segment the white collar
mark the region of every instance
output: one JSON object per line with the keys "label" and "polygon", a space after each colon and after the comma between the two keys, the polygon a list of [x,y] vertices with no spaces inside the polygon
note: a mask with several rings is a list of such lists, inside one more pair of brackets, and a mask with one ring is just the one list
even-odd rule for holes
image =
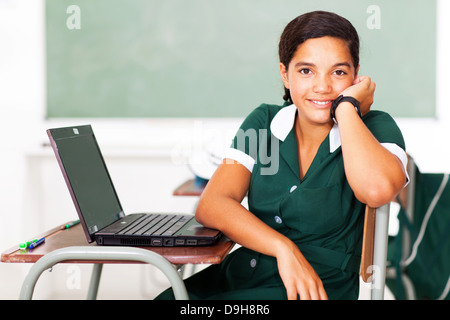
{"label": "white collar", "polygon": [[[292,104],[281,109],[275,116],[272,120],[270,127],[272,133],[278,140],[284,141],[289,133],[292,129],[294,125],[297,108],[294,104]],[[340,136],[337,124],[334,124],[329,134],[330,153],[334,152],[337,148],[341,146]]]}

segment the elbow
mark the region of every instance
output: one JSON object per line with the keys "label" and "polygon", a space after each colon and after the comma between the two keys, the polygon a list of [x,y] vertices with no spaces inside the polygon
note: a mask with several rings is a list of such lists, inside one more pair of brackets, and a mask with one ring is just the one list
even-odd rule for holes
{"label": "elbow", "polygon": [[206,201],[202,198],[200,198],[195,211],[195,220],[199,223],[206,227],[210,227],[210,228],[214,227],[212,224],[213,219],[211,219],[210,210],[208,210],[207,201]]}
{"label": "elbow", "polygon": [[203,225],[205,224],[205,212],[203,203],[201,198],[196,207],[195,214],[195,220],[199,223]]}
{"label": "elbow", "polygon": [[374,208],[378,208],[388,203],[392,200],[393,197],[386,197],[385,195],[381,194],[375,194],[368,196],[366,200],[364,201],[363,202],[367,204],[369,207]]}
{"label": "elbow", "polygon": [[369,207],[376,208],[380,207],[392,201],[395,197],[400,191],[401,189],[398,188],[393,184],[387,181],[383,183],[379,183],[375,185],[369,186],[363,194],[357,196],[358,200],[368,205]]}

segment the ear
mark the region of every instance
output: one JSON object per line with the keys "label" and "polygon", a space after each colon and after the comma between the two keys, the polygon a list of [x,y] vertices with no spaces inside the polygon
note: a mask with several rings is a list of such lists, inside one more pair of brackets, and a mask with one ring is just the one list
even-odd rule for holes
{"label": "ear", "polygon": [[358,65],[355,71],[355,78],[358,77],[360,66],[361,65]]}
{"label": "ear", "polygon": [[289,86],[289,82],[288,77],[287,70],[284,64],[282,63],[280,63],[280,74],[285,87],[285,88],[290,89]]}

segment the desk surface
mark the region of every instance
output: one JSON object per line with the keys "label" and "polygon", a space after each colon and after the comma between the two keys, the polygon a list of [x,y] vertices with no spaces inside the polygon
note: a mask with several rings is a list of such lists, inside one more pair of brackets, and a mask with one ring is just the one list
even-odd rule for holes
{"label": "desk surface", "polygon": [[[61,229],[61,227],[57,227],[34,238],[46,237],[45,243],[33,249],[20,250],[18,245],[2,253],[1,258],[1,262],[16,263],[34,263],[45,255],[55,250],[72,246],[97,246],[95,242],[89,244],[86,239],[81,225],[79,224],[69,229]],[[190,247],[141,247],[160,254],[170,262],[174,264],[217,264],[221,262],[233,247],[234,243],[225,237],[223,237],[212,246]],[[95,263],[99,261],[88,260],[90,261],[65,261],[68,263]],[[125,263],[122,261],[111,261],[109,262],[101,261],[101,263]]]}
{"label": "desk surface", "polygon": [[195,179],[189,179],[174,190],[173,195],[178,196],[200,196],[202,193],[207,183],[207,181],[201,179],[197,179],[193,178]]}

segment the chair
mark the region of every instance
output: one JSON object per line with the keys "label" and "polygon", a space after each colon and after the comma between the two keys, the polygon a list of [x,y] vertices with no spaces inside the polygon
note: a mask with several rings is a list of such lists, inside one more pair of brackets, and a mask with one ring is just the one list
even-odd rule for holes
{"label": "chair", "polygon": [[[405,208],[406,219],[411,222],[414,218],[414,195],[416,179],[416,165],[412,157],[408,154],[408,162],[407,169],[410,181],[407,187],[404,188],[397,197],[396,202],[400,204],[401,207]],[[405,295],[407,300],[415,300],[416,298],[414,285],[407,274],[402,272],[402,275],[397,275],[396,267],[391,267],[387,266],[387,278],[393,279],[399,277],[402,284],[405,289]],[[402,263],[410,256],[412,248],[412,236],[409,229],[401,226],[402,230],[401,235],[402,239],[401,258]]]}
{"label": "chair", "polygon": [[384,294],[386,274],[387,256],[388,234],[390,203],[383,206],[378,208],[372,208],[366,205],[363,237],[363,241],[361,263],[361,277],[364,282],[371,283],[371,300],[384,300]]}
{"label": "chair", "polygon": [[[361,276],[363,281],[367,283],[371,282],[371,300],[380,300],[384,299],[384,292],[386,281],[386,274],[389,270],[387,264],[387,254],[389,237],[388,232],[389,223],[390,203],[378,208],[372,208],[366,205],[363,238],[363,242],[361,264]],[[407,169],[409,178],[409,185],[402,190],[396,200],[408,208],[407,213],[408,218],[412,220],[415,179],[415,172],[416,168],[413,159],[408,154],[408,165]],[[405,250],[403,252],[406,258],[409,254],[410,250],[405,249],[410,247],[410,237],[409,233],[403,233]],[[404,281],[406,287],[411,288],[409,279],[405,278]],[[410,289],[410,295],[414,297],[414,291]]]}

